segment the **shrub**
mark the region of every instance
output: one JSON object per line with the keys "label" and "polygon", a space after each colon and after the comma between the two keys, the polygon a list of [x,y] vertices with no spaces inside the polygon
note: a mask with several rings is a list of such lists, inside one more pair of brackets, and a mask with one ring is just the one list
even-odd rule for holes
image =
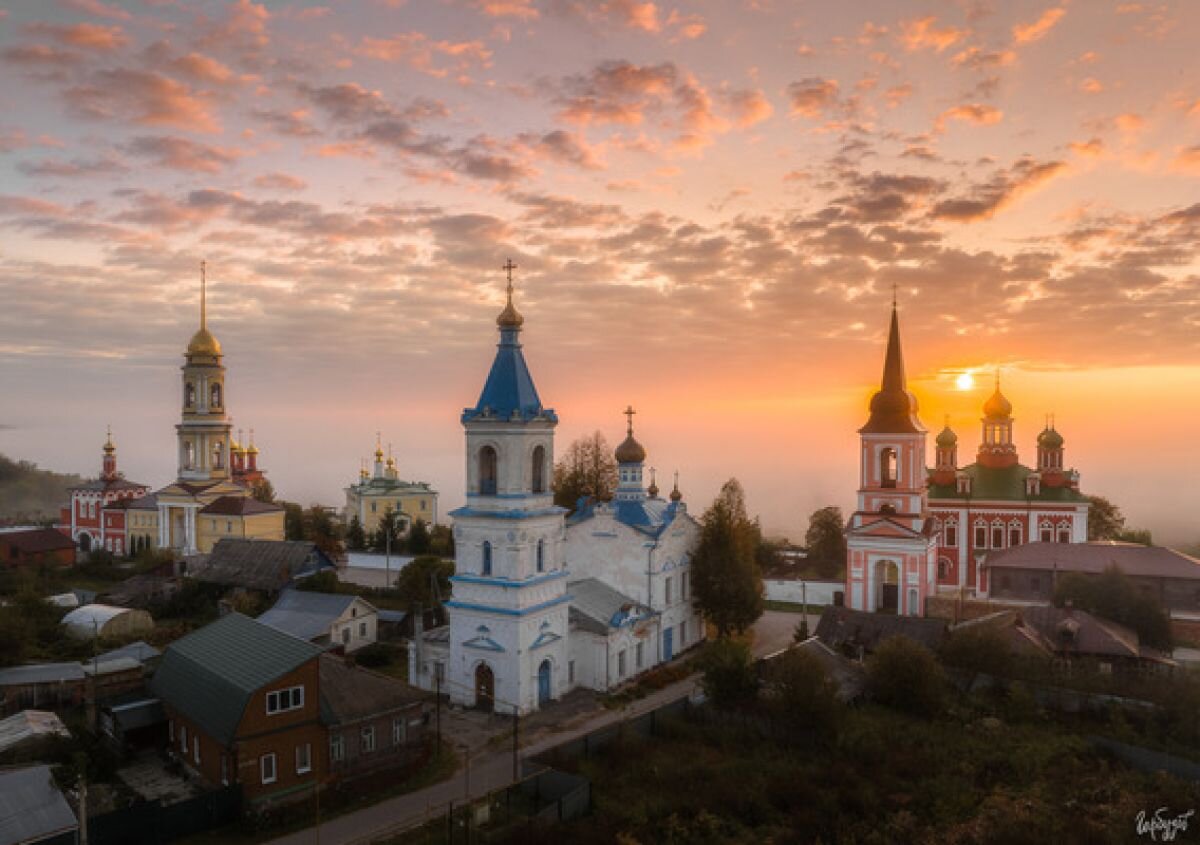
{"label": "shrub", "polygon": [[791,727],[819,734],[833,732],[843,709],[837,697],[837,685],[827,674],[819,659],[804,651],[793,649],[771,661],[764,675],[769,695],[769,707],[773,714]]}
{"label": "shrub", "polygon": [[757,695],[757,680],[749,649],[746,644],[728,639],[718,639],[707,645],[700,659],[703,674],[701,685],[709,701],[718,709],[733,709],[751,703]]}
{"label": "shrub", "polygon": [[395,650],[391,645],[377,642],[366,646],[354,652],[355,663],[370,668],[376,668],[389,665],[396,656]]}
{"label": "shrub", "polygon": [[295,586],[296,590],[325,593],[337,593],[339,581],[336,571],[329,569],[324,569],[296,582]]}
{"label": "shrub", "polygon": [[1008,675],[1013,663],[1011,649],[1002,631],[992,626],[977,625],[958,630],[951,635],[942,646],[941,657],[946,664],[976,674],[985,673],[1000,677]]}
{"label": "shrub", "polygon": [[895,636],[884,641],[867,661],[866,665],[871,695],[882,704],[918,717],[929,718],[941,713],[945,702],[946,680],[944,671],[931,651],[907,637]]}

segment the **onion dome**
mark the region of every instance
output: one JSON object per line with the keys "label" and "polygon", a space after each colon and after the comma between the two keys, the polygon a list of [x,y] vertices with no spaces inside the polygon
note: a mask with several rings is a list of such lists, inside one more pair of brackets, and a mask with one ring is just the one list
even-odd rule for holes
{"label": "onion dome", "polygon": [[187,348],[187,355],[202,355],[216,357],[222,354],[221,346],[213,334],[202,326],[192,337]]}
{"label": "onion dome", "polygon": [[1005,418],[1011,416],[1012,410],[1012,405],[1000,391],[998,383],[995,392],[985,403],[983,407],[984,415],[990,418]]}
{"label": "onion dome", "polygon": [[107,433],[107,438],[102,450],[107,454],[112,455],[115,451],[115,446],[112,441],[111,434],[111,427],[109,427]]}
{"label": "onion dome", "polygon": [[497,325],[502,329],[519,329],[524,321],[523,317],[515,307],[512,300],[513,288],[511,271],[517,266],[509,260],[504,267],[508,272],[507,299],[505,307],[497,319]]}
{"label": "onion dome", "polygon": [[947,424],[941,432],[937,436],[935,440],[936,444],[939,448],[946,449],[954,448],[957,444],[958,437],[954,431]]}
{"label": "onion dome", "polygon": [[655,470],[651,467],[651,482],[647,490],[648,496],[651,498],[657,498],[660,489],[657,487]]}
{"label": "onion dome", "polygon": [[246,454],[251,455],[256,455],[260,453],[254,442],[254,429],[251,427],[250,432],[249,446],[246,450]]}
{"label": "onion dome", "polygon": [[619,464],[639,464],[644,462],[646,455],[645,448],[633,437],[632,417],[635,412],[630,405],[625,412],[628,418],[627,437],[617,448],[614,453],[615,458]]}
{"label": "onion dome", "polygon": [[1061,449],[1064,444],[1064,438],[1054,429],[1048,427],[1038,435],[1037,441],[1038,447],[1047,450]]}

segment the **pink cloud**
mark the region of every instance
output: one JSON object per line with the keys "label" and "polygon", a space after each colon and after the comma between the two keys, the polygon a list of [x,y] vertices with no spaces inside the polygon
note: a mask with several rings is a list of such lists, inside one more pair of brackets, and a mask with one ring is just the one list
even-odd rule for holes
{"label": "pink cloud", "polygon": [[66,5],[92,15],[117,20],[130,20],[132,16],[127,11],[114,6],[107,5],[99,0],[66,0]]}
{"label": "pink cloud", "polygon": [[272,172],[258,176],[254,180],[254,184],[258,187],[271,190],[300,191],[307,187],[307,182],[301,178],[281,172]]}
{"label": "pink cloud", "polygon": [[1025,44],[1039,40],[1049,33],[1062,17],[1066,14],[1066,9],[1059,7],[1053,7],[1048,9],[1035,21],[1029,24],[1019,25],[1014,26],[1012,30],[1014,41],[1019,44]]}
{"label": "pink cloud", "polygon": [[1079,87],[1082,92],[1092,94],[1100,93],[1104,91],[1104,87],[1102,83],[1093,77],[1087,77],[1080,83]]}
{"label": "pink cloud", "polygon": [[999,109],[985,104],[972,103],[959,105],[946,110],[938,117],[935,123],[936,132],[944,132],[948,121],[956,120],[977,125],[991,125],[1001,122],[1004,113]]}
{"label": "pink cloud", "polygon": [[1028,157],[1019,160],[1009,169],[997,172],[990,180],[973,188],[968,196],[944,200],[938,203],[931,212],[931,217],[957,222],[971,222],[990,218],[1013,203],[1019,198],[1067,171],[1067,165],[1060,161],[1038,162]]}
{"label": "pink cloud", "polygon": [[169,136],[140,136],[128,143],[124,148],[131,154],[151,159],[156,165],[182,171],[214,173],[222,171],[244,154],[240,150],[198,143],[184,138]]}
{"label": "pink cloud", "polygon": [[420,72],[439,78],[444,78],[453,74],[461,74],[477,67],[487,67],[491,65],[492,53],[481,40],[459,42],[443,41],[431,41],[425,33],[415,32],[400,33],[388,38],[363,37],[355,53],[380,61],[402,63]]}
{"label": "pink cloud", "polygon": [[740,128],[748,128],[769,118],[774,112],[773,107],[763,92],[756,89],[725,91],[720,94],[726,108],[731,113],[734,124]]}
{"label": "pink cloud", "polygon": [[905,48],[909,51],[932,49],[939,53],[963,39],[969,32],[950,26],[938,28],[935,16],[928,17],[902,22],[900,39]]}
{"label": "pink cloud", "polygon": [[1189,147],[1180,149],[1176,155],[1172,163],[1172,169],[1193,174],[1200,175],[1200,145],[1196,145]]}
{"label": "pink cloud", "polygon": [[90,118],[128,120],[139,124],[171,126],[192,131],[215,132],[220,128],[206,100],[182,83],[156,72],[118,68],[99,71],[90,77],[89,84],[73,87],[64,92],[64,96],[77,113]]}
{"label": "pink cloud", "polygon": [[954,65],[976,69],[1001,66],[1012,64],[1016,58],[1016,53],[1010,50],[986,51],[979,47],[972,46],[956,54],[951,60]]}
{"label": "pink cloud", "polygon": [[47,36],[67,46],[100,51],[110,51],[118,49],[126,44],[128,40],[120,26],[106,26],[84,23],[69,25],[55,25],[44,23],[32,23],[26,26],[27,31],[34,34]]}
{"label": "pink cloud", "polygon": [[839,87],[837,80],[818,77],[811,77],[790,84],[786,90],[791,104],[791,114],[815,119],[821,117],[824,112],[837,103]]}
{"label": "pink cloud", "polygon": [[473,4],[479,11],[490,17],[510,17],[525,20],[536,20],[539,16],[539,11],[534,5],[534,0],[476,0]]}

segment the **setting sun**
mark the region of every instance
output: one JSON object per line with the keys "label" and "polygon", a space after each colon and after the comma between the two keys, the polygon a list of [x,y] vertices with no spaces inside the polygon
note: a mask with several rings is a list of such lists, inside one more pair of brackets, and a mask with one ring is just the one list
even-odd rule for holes
{"label": "setting sun", "polygon": [[975,384],[972,374],[969,372],[964,372],[956,378],[955,384],[958,390],[963,391],[971,390]]}

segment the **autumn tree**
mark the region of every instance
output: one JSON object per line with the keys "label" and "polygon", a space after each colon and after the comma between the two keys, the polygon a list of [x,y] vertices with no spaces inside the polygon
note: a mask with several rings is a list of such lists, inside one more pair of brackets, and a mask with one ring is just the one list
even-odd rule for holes
{"label": "autumn tree", "polygon": [[617,467],[613,452],[602,433],[596,430],[592,435],[580,437],[571,443],[561,455],[554,468],[554,499],[555,504],[574,512],[580,498],[590,496],[602,500],[610,499],[617,485]]}
{"label": "autumn tree", "polygon": [[762,582],[756,559],[756,529],[746,512],[743,487],[736,479],[730,479],[722,488],[719,495],[701,518],[701,535],[692,563],[692,575],[696,604],[706,619],[714,625],[722,638],[744,631],[762,614],[764,605]]}
{"label": "autumn tree", "polygon": [[275,491],[271,482],[264,477],[259,479],[253,483],[250,489],[252,498],[263,503],[275,503]]}
{"label": "autumn tree", "polygon": [[845,533],[845,520],[839,507],[828,506],[811,513],[805,539],[809,561],[813,563],[819,574],[824,577],[835,577],[842,568],[846,560],[847,544]]}
{"label": "autumn tree", "polygon": [[1105,540],[1116,540],[1124,529],[1125,519],[1119,507],[1109,500],[1097,495],[1087,497],[1091,504],[1088,513],[1088,541]]}

